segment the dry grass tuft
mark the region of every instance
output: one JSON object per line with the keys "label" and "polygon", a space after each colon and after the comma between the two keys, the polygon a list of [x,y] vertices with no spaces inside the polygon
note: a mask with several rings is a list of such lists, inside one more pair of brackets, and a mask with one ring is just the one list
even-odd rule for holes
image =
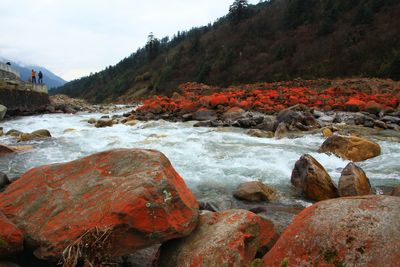
{"label": "dry grass tuft", "polygon": [[77,239],[68,246],[63,252],[62,258],[60,264],[63,267],[74,267],[81,263],[83,264],[83,267],[103,267],[116,266],[111,261],[112,257],[110,254],[112,247],[113,242],[112,237],[112,229],[103,229],[95,228],[87,231]]}

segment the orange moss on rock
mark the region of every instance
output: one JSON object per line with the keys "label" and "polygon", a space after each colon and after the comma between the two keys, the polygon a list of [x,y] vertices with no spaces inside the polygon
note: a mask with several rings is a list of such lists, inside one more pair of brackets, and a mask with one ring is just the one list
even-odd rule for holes
{"label": "orange moss on rock", "polygon": [[130,149],[118,149],[95,154],[72,162],[49,165],[32,169],[23,175],[0,194],[0,210],[29,237],[36,249],[34,254],[40,258],[58,259],[65,248],[86,232],[95,229],[111,229],[112,243],[110,255],[117,256],[129,254],[139,249],[174,238],[186,236],[194,229],[197,223],[198,204],[194,196],[178,173],[174,170],[169,161],[162,153],[152,150]]}

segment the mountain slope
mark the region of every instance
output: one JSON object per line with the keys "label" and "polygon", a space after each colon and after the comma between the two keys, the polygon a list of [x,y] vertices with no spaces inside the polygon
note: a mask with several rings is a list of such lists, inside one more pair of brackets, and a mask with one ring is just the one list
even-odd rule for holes
{"label": "mountain slope", "polygon": [[164,38],[160,40],[150,36],[148,44],[114,66],[90,76],[68,83],[53,93],[62,93],[96,102],[106,102],[118,100],[127,100],[152,94],[171,94],[180,83],[191,81],[203,82],[213,85],[225,86],[230,84],[269,81],[288,80],[298,77],[313,79],[323,77],[329,78],[354,76],[385,77],[400,79],[400,2],[395,0],[273,0],[248,7],[238,21],[229,15],[208,26],[193,29],[187,32],[180,32],[171,40]]}
{"label": "mountain slope", "polygon": [[49,70],[44,67],[40,66],[32,65],[28,65],[23,63],[15,62],[14,61],[3,58],[1,58],[1,61],[8,62],[10,62],[13,68],[17,70],[20,74],[22,80],[27,81],[31,76],[31,71],[32,69],[36,70],[36,72],[42,71],[44,83],[48,86],[49,89],[59,87],[67,83],[66,81]]}

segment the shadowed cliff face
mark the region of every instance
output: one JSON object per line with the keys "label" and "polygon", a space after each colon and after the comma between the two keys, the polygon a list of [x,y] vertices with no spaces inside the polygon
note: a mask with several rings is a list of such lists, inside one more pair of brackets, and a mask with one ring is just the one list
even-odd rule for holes
{"label": "shadowed cliff face", "polygon": [[7,115],[20,115],[33,114],[45,110],[47,105],[49,104],[49,98],[48,94],[35,92],[31,91],[11,90],[7,89],[0,89],[0,104],[1,104],[7,107]]}

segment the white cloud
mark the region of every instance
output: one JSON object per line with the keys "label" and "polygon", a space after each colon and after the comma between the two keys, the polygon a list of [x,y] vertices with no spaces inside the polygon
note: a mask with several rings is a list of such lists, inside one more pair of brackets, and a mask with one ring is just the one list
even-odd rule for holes
{"label": "white cloud", "polygon": [[[179,30],[187,30],[195,26],[205,25],[226,14],[230,5],[233,0],[169,0],[151,0],[147,1],[127,0],[98,0],[94,1],[74,0],[39,0],[33,1],[21,0],[1,1],[0,6],[2,13],[0,17],[1,32],[0,47],[0,55],[10,59],[46,67],[67,80],[77,78],[102,69],[109,65],[113,65],[145,44],[149,32],[153,32],[158,37],[171,36]],[[248,1],[254,3],[259,1]]]}

